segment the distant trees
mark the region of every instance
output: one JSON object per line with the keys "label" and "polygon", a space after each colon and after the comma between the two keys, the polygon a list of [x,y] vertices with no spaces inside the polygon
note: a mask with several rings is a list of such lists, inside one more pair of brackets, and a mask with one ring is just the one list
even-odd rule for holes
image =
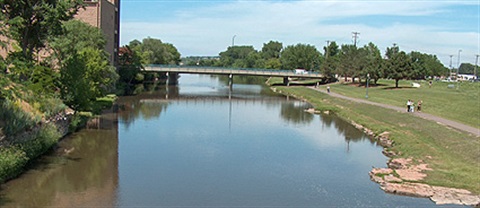
{"label": "distant trees", "polygon": [[142,42],[135,40],[131,41],[128,46],[132,50],[136,52],[141,58],[142,64],[180,64],[180,54],[176,48],[172,44],[164,43],[159,39],[149,37],[142,40]]}
{"label": "distant trees", "polygon": [[310,70],[319,70],[320,66],[320,60],[321,55],[319,51],[315,47],[311,45],[301,44],[296,45],[288,46],[282,51],[281,55],[280,60],[282,64],[282,68],[287,69],[291,69],[300,68]]}
{"label": "distant trees", "polygon": [[[190,58],[188,62],[183,63],[189,65],[214,66],[244,68],[288,69],[303,68],[309,70],[318,71],[324,75],[327,82],[335,81],[338,76],[360,80],[366,80],[368,76],[376,84],[379,79],[384,78],[395,79],[398,87],[398,81],[402,79],[424,79],[428,77],[439,76],[443,76],[448,74],[448,69],[440,62],[436,56],[414,51],[407,53],[403,51],[395,44],[391,47],[387,48],[383,58],[378,46],[371,42],[360,48],[354,45],[344,44],[340,46],[334,41],[330,42],[323,49],[323,54],[317,50],[314,46],[305,44],[299,44],[283,47],[283,43],[276,41],[269,41],[268,43],[264,43],[261,51],[257,51],[251,46],[236,46],[228,47],[226,51],[220,52],[219,59],[210,58],[208,59],[194,59]],[[462,66],[472,72],[472,67],[466,65]]]}

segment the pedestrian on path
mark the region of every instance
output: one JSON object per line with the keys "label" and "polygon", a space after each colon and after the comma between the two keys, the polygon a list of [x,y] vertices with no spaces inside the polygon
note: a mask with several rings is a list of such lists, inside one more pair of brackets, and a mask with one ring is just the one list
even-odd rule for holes
{"label": "pedestrian on path", "polygon": [[411,100],[409,99],[407,102],[407,112],[410,112],[410,108],[412,104]]}
{"label": "pedestrian on path", "polygon": [[327,92],[330,93],[330,86],[327,86]]}
{"label": "pedestrian on path", "polygon": [[417,111],[420,112],[421,112],[421,110],[422,100],[419,100],[417,104]]}

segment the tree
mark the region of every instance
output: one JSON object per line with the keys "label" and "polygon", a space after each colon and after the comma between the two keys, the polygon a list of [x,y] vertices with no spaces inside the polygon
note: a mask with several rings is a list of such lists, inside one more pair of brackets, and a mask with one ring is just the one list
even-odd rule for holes
{"label": "tree", "polygon": [[318,70],[320,59],[321,54],[314,46],[310,45],[300,44],[288,46],[282,51],[281,55],[280,60],[282,64],[282,68],[287,69],[291,69],[300,68],[312,70]]}
{"label": "tree", "polygon": [[395,87],[398,88],[398,84],[399,80],[403,79],[407,79],[412,77],[413,68],[411,66],[411,61],[409,57],[405,52],[401,51],[400,51],[399,47],[395,44],[391,48],[387,48],[386,53],[387,58],[385,66],[386,75],[385,73],[386,78],[390,78],[395,80]]}
{"label": "tree", "polygon": [[[476,66],[472,64],[468,63],[461,63],[460,67],[459,68],[459,74],[474,74],[475,68]],[[477,69],[478,71],[478,67],[477,65]]]}
{"label": "tree", "polygon": [[383,66],[383,59],[382,59],[380,51],[376,45],[371,42],[369,44],[364,46],[363,48],[366,54],[365,58],[366,60],[364,71],[362,75],[367,76],[367,74],[370,78],[374,80],[374,84],[376,85],[378,80],[382,77],[383,77],[383,70],[382,64]]}
{"label": "tree", "polygon": [[409,54],[412,64],[412,70],[413,68],[412,78],[417,79],[425,79],[425,77],[432,76],[437,76],[448,75],[448,69],[439,61],[435,55],[431,55],[414,51],[413,51]]}
{"label": "tree", "polygon": [[178,64],[180,61],[180,54],[176,48],[172,44],[164,43],[159,39],[151,38],[149,37],[142,40],[142,42],[135,40],[131,41],[129,44],[130,49],[136,52],[141,58],[143,64]]}
{"label": "tree", "polygon": [[358,48],[354,45],[346,45],[346,44],[341,46],[341,50],[339,56],[339,64],[337,69],[337,73],[343,75],[346,81],[348,77],[353,77],[351,78],[355,79],[355,77],[360,77],[362,74],[362,69],[364,68],[365,64],[365,52],[363,48]]}
{"label": "tree", "polygon": [[328,80],[332,81],[336,79],[335,76],[335,71],[339,63],[339,48],[335,41],[329,43],[329,45],[324,47],[324,61],[321,67],[321,72]]}
{"label": "tree", "polygon": [[[51,64],[59,63],[62,66],[62,61],[68,59],[83,49],[88,48],[104,49],[106,42],[105,38],[101,30],[86,23],[76,20],[71,20],[63,23],[64,34],[60,36],[53,37],[50,41],[50,47],[53,52],[51,58],[54,63]],[[107,56],[106,51],[104,56]]]}
{"label": "tree", "polygon": [[21,49],[23,57],[28,60],[33,60],[33,53],[45,47],[45,45],[49,37],[62,34],[62,22],[72,19],[82,5],[83,0],[1,0],[0,8],[2,11],[3,24],[2,30],[7,30],[8,37],[14,39],[19,45]]}
{"label": "tree", "polygon": [[58,65],[60,75],[58,85],[62,100],[70,107],[75,110],[90,110],[90,105],[97,97],[101,97],[113,90],[113,87],[118,77],[114,67],[110,65],[107,54],[104,49],[105,43],[106,42],[100,29],[94,27],[79,21],[74,20],[65,22],[63,26],[64,34],[51,40],[50,45],[53,52],[51,56],[52,66]]}
{"label": "tree", "polygon": [[219,65],[223,67],[249,68],[248,63],[248,62],[253,63],[254,61],[250,60],[255,57],[250,57],[249,61],[246,60],[250,53],[255,52],[256,52],[253,46],[230,46],[232,47],[228,47],[226,51],[220,53],[220,60]]}
{"label": "tree", "polygon": [[264,42],[262,49],[261,54],[262,52],[262,57],[266,60],[274,58],[278,59],[279,57],[280,59],[280,55],[283,48],[283,44],[281,42],[275,41],[271,41],[265,44]]}
{"label": "tree", "polygon": [[91,110],[91,103],[98,97],[105,96],[107,92],[111,91],[118,77],[113,66],[111,66],[108,60],[104,55],[104,51],[88,47],[83,49],[66,60],[60,72],[61,76],[60,89],[62,100],[70,107],[75,110]]}

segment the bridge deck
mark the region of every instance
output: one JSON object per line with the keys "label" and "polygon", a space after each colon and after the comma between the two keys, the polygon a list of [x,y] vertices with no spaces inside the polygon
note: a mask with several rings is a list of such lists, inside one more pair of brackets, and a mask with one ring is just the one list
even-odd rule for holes
{"label": "bridge deck", "polygon": [[145,67],[145,71],[162,72],[184,73],[197,74],[206,74],[229,75],[239,75],[260,76],[283,77],[311,78],[322,78],[323,76],[322,74],[314,72],[304,73],[305,74],[296,73],[292,70],[282,70],[260,69],[234,68],[212,67],[181,66],[161,65],[150,65]]}

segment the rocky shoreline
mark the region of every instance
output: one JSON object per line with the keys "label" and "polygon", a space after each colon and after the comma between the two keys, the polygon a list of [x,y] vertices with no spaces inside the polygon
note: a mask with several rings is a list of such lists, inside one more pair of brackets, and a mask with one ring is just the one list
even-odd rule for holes
{"label": "rocky shoreline", "polygon": [[[397,154],[389,149],[394,145],[394,141],[390,139],[390,132],[384,132],[377,135],[372,131],[353,121],[348,121],[357,128],[369,136],[374,138],[384,149],[382,152],[385,156],[389,157],[388,168],[373,168],[369,174],[372,181],[373,181],[379,184],[381,189],[388,193],[395,194],[417,197],[429,198],[438,205],[451,204],[473,206],[480,206],[480,195],[476,195],[467,190],[427,185],[423,183],[423,179],[427,176],[427,171],[432,171],[424,161],[420,160],[415,160],[411,158],[396,158]],[[311,109],[307,109],[306,112],[313,113],[324,113],[328,114],[330,112],[322,112]]]}
{"label": "rocky shoreline", "polygon": [[351,122],[354,126],[368,135],[374,137],[379,144],[384,147],[383,154],[390,158],[388,164],[388,168],[373,168],[369,174],[372,181],[379,183],[381,189],[388,193],[418,197],[429,198],[438,205],[451,204],[474,206],[480,206],[480,195],[476,195],[467,190],[461,189],[433,186],[422,183],[423,179],[427,176],[427,171],[432,171],[424,161],[420,160],[415,160],[411,158],[391,158],[398,155],[394,152],[389,150],[394,144],[393,140],[390,139],[390,132],[384,132],[376,136],[375,133],[359,124],[352,121]]}

